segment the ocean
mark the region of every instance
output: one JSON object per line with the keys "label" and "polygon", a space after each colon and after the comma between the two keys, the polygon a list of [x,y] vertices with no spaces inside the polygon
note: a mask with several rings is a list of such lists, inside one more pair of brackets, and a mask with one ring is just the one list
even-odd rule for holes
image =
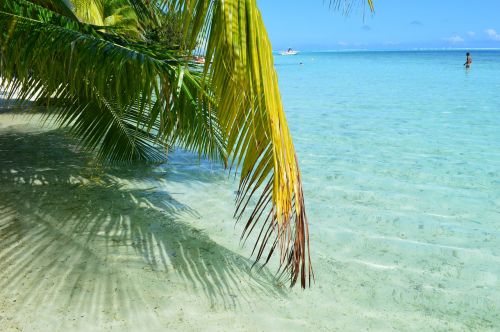
{"label": "ocean", "polygon": [[42,129],[2,114],[5,124],[0,127],[1,167],[0,210],[0,327],[33,330],[107,330],[266,331],[499,331],[500,323],[500,51],[472,50],[473,66],[468,70],[464,69],[465,51],[302,52],[295,56],[274,57],[286,113],[300,163],[309,222],[315,282],[309,289],[289,288],[274,279],[275,261],[266,269],[251,268],[251,245],[238,242],[244,224],[236,224],[232,218],[237,180],[220,167],[181,150],[172,153],[168,163],[149,166],[117,166],[95,169],[87,155],[76,154],[72,141],[59,130]]}
{"label": "ocean", "polygon": [[[464,70],[465,51],[306,53],[296,57],[277,57],[276,62],[285,106],[301,164],[317,266],[328,266],[333,275],[318,276],[318,284],[333,284],[347,298],[357,298],[358,317],[385,318],[389,324],[393,315],[407,316],[408,321],[397,329],[431,329],[436,322],[436,329],[479,330],[500,329],[500,97],[500,51],[472,51],[473,63],[471,70]],[[333,292],[328,295],[340,300],[338,293]]]}

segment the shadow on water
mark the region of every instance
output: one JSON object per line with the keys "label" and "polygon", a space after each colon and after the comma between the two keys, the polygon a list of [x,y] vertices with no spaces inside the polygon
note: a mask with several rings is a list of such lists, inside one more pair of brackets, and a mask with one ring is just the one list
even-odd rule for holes
{"label": "shadow on water", "polygon": [[199,218],[198,213],[177,201],[166,192],[157,192],[123,185],[123,181],[131,183],[157,177],[152,166],[114,167],[96,171],[89,155],[78,151],[60,130],[24,132],[0,129],[0,291],[4,289],[0,309],[14,305],[18,308],[41,305],[45,308],[63,302],[65,310],[85,313],[87,321],[103,323],[116,311],[128,319],[140,320],[139,314],[164,309],[169,298],[180,292],[200,294],[214,310],[236,308],[251,298],[271,296],[286,296],[285,292],[275,285],[274,276],[266,270],[250,269],[252,261],[217,244],[200,230],[182,222],[182,218]]}

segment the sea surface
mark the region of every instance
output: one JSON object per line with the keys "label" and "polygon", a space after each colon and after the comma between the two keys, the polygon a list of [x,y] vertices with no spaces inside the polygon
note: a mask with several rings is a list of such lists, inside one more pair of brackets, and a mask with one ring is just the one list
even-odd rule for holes
{"label": "sea surface", "polygon": [[83,330],[294,331],[500,331],[500,51],[472,51],[472,69],[464,69],[465,51],[395,51],[387,52],[319,52],[274,57],[281,91],[301,168],[309,221],[315,282],[308,290],[290,289],[275,280],[275,262],[265,269],[250,269],[252,244],[238,242],[243,226],[232,219],[237,181],[220,167],[182,151],[175,151],[166,164],[94,167],[91,156],[75,152],[74,143],[63,131],[44,129],[1,113],[0,147],[0,328],[56,331]]}

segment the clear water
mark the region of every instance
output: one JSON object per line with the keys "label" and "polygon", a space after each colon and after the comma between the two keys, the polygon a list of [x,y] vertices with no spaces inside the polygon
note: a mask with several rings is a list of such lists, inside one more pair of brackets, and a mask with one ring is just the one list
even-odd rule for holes
{"label": "clear water", "polygon": [[[183,152],[175,152],[167,165],[118,167],[97,171],[88,165],[88,157],[77,154],[61,132],[34,132],[22,124],[0,127],[1,167],[0,273],[0,326],[55,330],[88,330],[95,327],[124,330],[156,329],[232,331],[331,330],[500,331],[500,76],[500,51],[473,51],[473,68],[464,70],[465,52],[417,52],[304,53],[275,59],[283,98],[302,170],[309,219],[316,283],[311,289],[291,291],[275,283],[270,271],[249,270],[251,245],[241,247],[238,240],[243,225],[235,225],[232,218],[235,183],[222,169]],[[38,319],[27,320],[35,311]]]}
{"label": "clear water", "polygon": [[500,328],[500,97],[500,52],[473,52],[474,66],[467,72],[463,67],[465,52],[380,52],[303,54],[297,57],[277,57],[276,61],[286,110],[301,161],[317,265],[329,265],[333,276],[322,275],[318,280],[338,284],[340,289],[355,281],[365,292],[359,293],[359,306],[365,310],[403,312],[409,317],[420,316],[422,320],[443,319],[471,329]]}

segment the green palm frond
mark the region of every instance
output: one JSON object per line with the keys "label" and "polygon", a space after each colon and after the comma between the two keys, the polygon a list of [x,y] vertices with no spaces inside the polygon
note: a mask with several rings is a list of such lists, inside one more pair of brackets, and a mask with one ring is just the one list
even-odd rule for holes
{"label": "green palm frond", "polygon": [[64,15],[64,13],[60,13],[49,9],[48,8],[26,0],[6,0],[1,2],[0,3],[0,11],[10,13],[19,16],[47,23],[63,26],[74,29],[78,29],[79,22],[78,21],[69,8],[64,8],[60,11],[64,12],[68,9],[73,16]]}
{"label": "green palm frond", "polygon": [[158,1],[142,0],[126,0],[134,9],[141,23],[150,22],[148,23],[159,24],[158,16],[162,13],[158,5]]}
{"label": "green palm frond", "polygon": [[141,26],[139,22],[137,14],[133,7],[123,0],[109,0],[104,3],[103,16],[103,25],[109,27],[113,27],[113,30],[117,31],[121,34],[125,35],[139,39],[141,34]]}
{"label": "green palm frond", "polygon": [[[32,3],[39,5],[47,9],[59,14],[67,17],[74,20],[78,20],[74,12],[74,7],[70,0],[33,0]],[[5,3],[14,2],[11,0],[4,0]]]}
{"label": "green palm frond", "polygon": [[99,150],[99,155],[113,160],[147,159],[151,154],[151,147],[156,144],[180,145],[217,160],[225,160],[225,149],[223,137],[216,118],[210,110],[211,99],[200,87],[201,74],[191,74],[184,61],[171,54],[162,53],[160,59],[153,58],[154,51],[147,54],[140,52],[140,45],[131,44],[124,46],[79,31],[18,16],[0,11],[0,24],[9,28],[0,37],[2,60],[2,73],[6,90],[16,93],[21,100],[44,100],[57,99],[63,102],[58,114],[61,124],[72,126],[74,133],[81,137],[85,147]]}

